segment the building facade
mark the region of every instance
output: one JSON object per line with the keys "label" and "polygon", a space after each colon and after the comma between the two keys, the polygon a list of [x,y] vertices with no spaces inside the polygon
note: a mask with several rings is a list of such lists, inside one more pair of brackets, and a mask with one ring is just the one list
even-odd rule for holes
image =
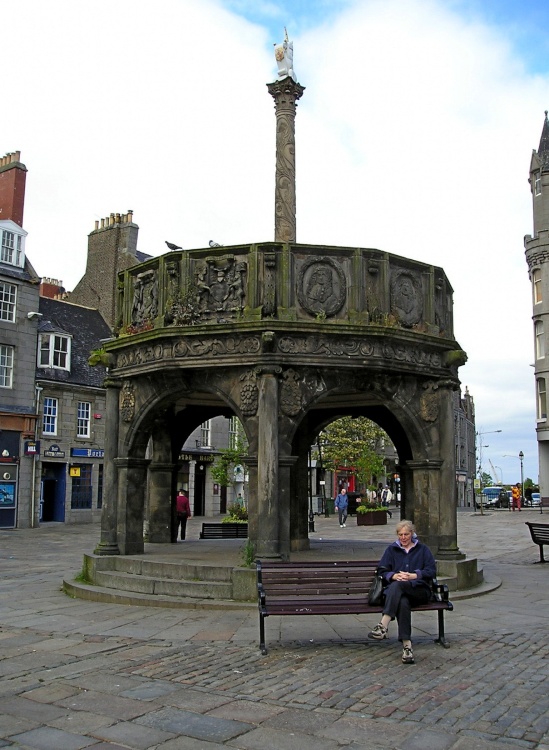
{"label": "building facade", "polygon": [[0,528],[28,528],[34,525],[37,506],[33,488],[36,475],[37,450],[35,429],[36,421],[36,396],[34,376],[36,353],[37,328],[39,317],[39,278],[26,257],[25,246],[27,233],[23,228],[24,203],[27,168],[20,162],[20,152],[12,152],[0,159]]}
{"label": "building facade", "polygon": [[533,309],[535,386],[536,392],[536,430],[538,443],[540,492],[542,498],[549,498],[549,424],[547,418],[547,387],[549,383],[549,353],[547,343],[547,335],[549,331],[549,122],[546,111],[538,150],[533,150],[531,158],[529,179],[533,209],[533,234],[525,236],[524,243],[529,275],[532,286],[532,305]]}

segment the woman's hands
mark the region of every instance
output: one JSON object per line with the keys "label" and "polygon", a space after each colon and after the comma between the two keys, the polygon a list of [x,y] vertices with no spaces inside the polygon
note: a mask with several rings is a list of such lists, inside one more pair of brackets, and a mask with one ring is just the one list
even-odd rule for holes
{"label": "woman's hands", "polygon": [[392,575],[392,580],[399,581],[409,581],[416,580],[418,577],[416,573],[402,572],[398,572]]}

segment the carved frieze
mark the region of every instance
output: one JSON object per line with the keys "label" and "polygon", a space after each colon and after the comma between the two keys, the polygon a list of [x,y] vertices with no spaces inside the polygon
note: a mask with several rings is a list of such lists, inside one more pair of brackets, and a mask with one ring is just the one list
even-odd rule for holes
{"label": "carved frieze", "polygon": [[408,270],[400,269],[392,272],[390,286],[390,302],[391,312],[403,327],[411,327],[419,323],[423,319],[424,303],[421,281],[421,277],[416,273]]}
{"label": "carved frieze", "polygon": [[129,422],[133,419],[135,411],[135,392],[133,383],[126,381],[123,386],[120,393],[120,404],[119,409],[121,417],[124,422]]}
{"label": "carved frieze", "polygon": [[307,259],[302,265],[299,271],[297,283],[297,297],[302,308],[314,316],[322,315],[330,318],[340,311],[346,301],[346,283],[345,276],[341,267],[336,261],[328,257],[313,257]]}
{"label": "carved frieze", "polygon": [[414,365],[423,365],[429,367],[442,367],[442,358],[439,353],[426,351],[416,346],[401,344],[390,344],[372,339],[338,339],[325,336],[286,336],[280,338],[278,342],[278,350],[286,354],[321,355],[325,357],[368,358],[390,359]]}

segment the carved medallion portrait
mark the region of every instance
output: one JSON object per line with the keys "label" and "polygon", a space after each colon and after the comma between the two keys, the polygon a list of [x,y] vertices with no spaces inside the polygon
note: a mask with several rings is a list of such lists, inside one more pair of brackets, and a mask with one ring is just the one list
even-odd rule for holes
{"label": "carved medallion portrait", "polygon": [[400,270],[393,274],[391,280],[391,311],[404,327],[411,327],[422,320],[424,303],[423,300],[423,293],[421,287],[421,280],[414,274],[408,271]]}
{"label": "carved medallion portrait", "polygon": [[324,314],[328,318],[341,310],[346,298],[346,280],[341,266],[330,258],[314,257],[304,262],[299,273],[297,288],[297,294],[300,305],[312,315]]}

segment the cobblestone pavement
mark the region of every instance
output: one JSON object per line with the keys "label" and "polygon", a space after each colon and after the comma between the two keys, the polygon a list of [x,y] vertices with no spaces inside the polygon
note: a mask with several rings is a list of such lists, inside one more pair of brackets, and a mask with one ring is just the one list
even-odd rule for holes
{"label": "cobblestone pavement", "polygon": [[[167,610],[71,600],[61,592],[61,578],[80,569],[82,551],[90,550],[99,536],[97,527],[47,526],[33,530],[0,532],[0,748],[131,750],[218,750],[225,747],[246,750],[334,750],[343,746],[355,750],[500,750],[514,748],[549,750],[549,642],[547,636],[549,565],[534,564],[540,557],[523,522],[530,519],[546,520],[532,513],[458,514],[460,549],[479,558],[488,577],[501,579],[501,587],[481,597],[456,601],[454,612],[445,615],[449,650],[435,644],[436,614],[414,614],[414,665],[402,665],[394,627],[387,642],[367,642],[366,633],[375,622],[368,616],[267,618],[267,656],[258,650],[258,619],[255,607],[232,610]],[[334,519],[318,519],[317,535],[338,540],[357,536],[356,528],[339,529]],[[393,528],[372,532],[378,541],[391,538]]]}

